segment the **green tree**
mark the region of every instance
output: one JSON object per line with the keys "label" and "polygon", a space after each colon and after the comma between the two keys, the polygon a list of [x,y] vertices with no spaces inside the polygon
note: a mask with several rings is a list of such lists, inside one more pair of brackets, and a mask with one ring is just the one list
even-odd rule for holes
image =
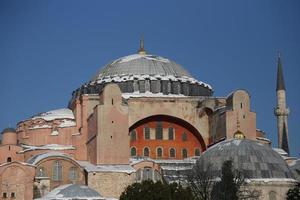
{"label": "green tree", "polygon": [[193,200],[193,198],[192,191],[188,188],[184,188],[180,185],[176,183],[168,184],[163,183],[159,181],[154,183],[153,181],[149,180],[145,181],[141,182],[143,183],[135,183],[127,187],[120,197],[120,200],[142,200],[140,199],[147,200],[183,200],[181,199],[188,200]]}
{"label": "green tree", "polygon": [[300,200],[300,183],[297,183],[297,185],[295,185],[295,187],[288,190],[287,195],[287,200]]}
{"label": "green tree", "polygon": [[222,171],[221,180],[215,183],[212,190],[211,196],[213,200],[238,200],[238,196],[239,186],[236,181],[235,178],[234,174],[232,171],[232,163],[229,159],[229,161],[225,161],[222,166]]}

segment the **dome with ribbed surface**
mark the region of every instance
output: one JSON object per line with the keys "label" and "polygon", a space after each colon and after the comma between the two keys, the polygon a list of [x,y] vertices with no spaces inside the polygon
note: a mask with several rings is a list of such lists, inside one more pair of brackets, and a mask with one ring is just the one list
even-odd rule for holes
{"label": "dome with ribbed surface", "polygon": [[188,77],[193,78],[183,67],[176,63],[166,58],[159,56],[144,54],[134,54],[132,55],[126,56],[115,60],[100,70],[92,80],[93,81],[101,79],[108,76],[125,75],[158,75],[165,76],[184,77]]}
{"label": "dome with ribbed surface", "polygon": [[86,83],[72,93],[72,98],[69,103],[69,107],[77,97],[83,94],[99,94],[107,84],[114,83],[118,85],[126,98],[144,96],[169,97],[206,96],[212,96],[213,92],[212,87],[208,84],[193,78],[190,73],[185,70],[182,66],[166,58],[159,56],[147,54],[143,51],[137,54],[133,54],[128,56],[122,57],[111,62],[103,67]]}
{"label": "dome with ribbed surface", "polygon": [[201,166],[207,166],[211,164],[210,168],[216,177],[221,177],[221,171],[222,165],[225,161],[230,160],[232,161],[233,168],[242,172],[245,178],[254,179],[283,179],[287,179],[292,178],[291,172],[283,158],[275,151],[269,146],[251,140],[245,139],[240,140],[235,139],[223,141],[211,147],[202,155],[198,161]]}

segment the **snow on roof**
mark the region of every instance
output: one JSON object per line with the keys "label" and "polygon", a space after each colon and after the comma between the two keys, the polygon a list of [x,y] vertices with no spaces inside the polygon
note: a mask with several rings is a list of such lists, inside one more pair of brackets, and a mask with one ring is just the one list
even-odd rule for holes
{"label": "snow on roof", "polygon": [[154,93],[147,91],[144,93],[140,93],[138,90],[137,92],[129,93],[122,93],[122,97],[126,99],[132,98],[145,97],[155,97],[170,98],[179,97],[183,98],[184,97],[186,98],[189,97],[181,94],[166,94],[168,95],[161,93]]}
{"label": "snow on roof", "polygon": [[135,157],[130,159],[130,164],[134,165],[139,163],[142,162],[148,161],[153,162],[159,164],[195,164],[197,160],[192,157],[181,160],[173,159],[157,159],[157,160],[146,157]]}
{"label": "snow on roof", "polygon": [[127,164],[119,165],[94,165],[86,161],[78,161],[78,165],[79,164],[83,167],[84,167],[87,172],[115,172],[126,173],[130,174],[136,171],[131,165],[125,165]]}
{"label": "snow on roof", "polygon": [[105,198],[101,197],[101,196],[98,192],[91,188],[85,185],[68,184],[66,185],[62,185],[54,189],[43,197],[35,200],[54,200],[52,199],[61,200],[69,200],[73,199],[82,200],[105,200]]}
{"label": "snow on roof", "polygon": [[35,146],[22,144],[21,147],[22,147],[25,149],[21,151],[18,153],[23,153],[28,151],[39,150],[74,150],[75,148],[74,146],[70,145],[64,145],[54,144],[50,144],[39,146]]}
{"label": "snow on roof", "polygon": [[75,119],[72,110],[65,108],[61,109],[59,109],[46,112],[38,114],[32,117],[31,119],[44,119],[46,121],[51,121],[55,119]]}
{"label": "snow on roof", "polygon": [[294,179],[290,178],[256,178],[254,179],[246,179],[244,180],[248,183],[253,182],[262,182],[266,183],[271,182],[298,182]]}
{"label": "snow on roof", "polygon": [[0,167],[11,164],[15,163],[27,166],[35,167],[35,165],[29,163],[17,161],[13,161],[11,162],[7,162],[0,164]]}
{"label": "snow on roof", "polygon": [[287,152],[280,148],[271,148],[282,156],[288,156]]}
{"label": "snow on roof", "polygon": [[149,60],[153,60],[161,62],[169,63],[171,61],[167,59],[160,56],[151,55],[147,54],[133,54],[131,55],[122,57],[112,62],[111,64],[120,63],[128,62],[134,60],[142,58],[145,59]]}
{"label": "snow on roof", "polygon": [[260,137],[256,137],[257,140],[263,140],[261,141],[271,142],[268,138]]}
{"label": "snow on roof", "polygon": [[70,159],[78,163],[78,162],[71,157],[70,156],[70,155],[64,153],[58,152],[51,152],[50,150],[50,152],[39,154],[34,156],[27,160],[27,163],[35,165],[42,160],[49,157],[61,157],[65,158]]}
{"label": "snow on roof", "polygon": [[[155,75],[143,74],[142,75],[138,74],[129,75],[121,74],[122,75],[117,75],[105,76],[96,80],[97,83],[101,83],[120,82],[125,82],[131,80],[144,80],[148,79],[153,80],[168,80],[175,81],[188,82],[201,85],[210,89],[212,89],[212,87],[208,84],[201,81],[199,81],[191,77],[185,76],[175,77],[177,76],[171,75],[158,75],[160,74]],[[93,82],[90,84],[94,84],[96,82]]]}

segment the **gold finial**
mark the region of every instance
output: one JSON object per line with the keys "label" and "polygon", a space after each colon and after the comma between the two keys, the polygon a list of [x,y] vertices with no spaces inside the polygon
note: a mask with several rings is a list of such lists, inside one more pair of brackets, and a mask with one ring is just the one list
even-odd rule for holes
{"label": "gold finial", "polygon": [[144,38],[142,34],[140,41],[140,46],[138,52],[140,54],[141,54],[145,55],[146,53],[145,49],[144,48]]}

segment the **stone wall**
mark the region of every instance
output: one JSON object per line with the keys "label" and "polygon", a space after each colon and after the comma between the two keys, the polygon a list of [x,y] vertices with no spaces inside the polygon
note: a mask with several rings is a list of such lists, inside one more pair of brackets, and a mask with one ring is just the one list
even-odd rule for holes
{"label": "stone wall", "polygon": [[88,175],[88,186],[94,189],[102,195],[102,196],[107,197],[119,198],[121,194],[126,188],[127,186],[132,184],[135,180],[135,173],[130,174],[118,172],[90,172]]}

